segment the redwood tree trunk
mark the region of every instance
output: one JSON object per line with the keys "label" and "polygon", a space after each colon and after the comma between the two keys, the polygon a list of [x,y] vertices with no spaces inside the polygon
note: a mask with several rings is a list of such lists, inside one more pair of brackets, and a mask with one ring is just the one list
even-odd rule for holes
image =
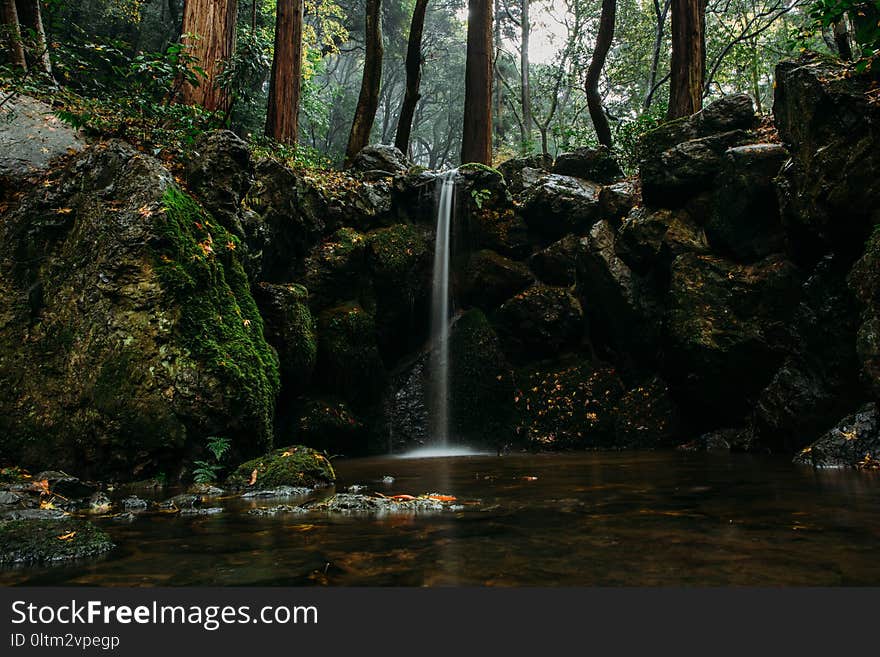
{"label": "redwood tree trunk", "polygon": [[475,162],[490,165],[492,158],[492,81],[493,13],[491,0],[469,0],[469,15],[467,37],[467,49],[465,87],[465,99],[461,157],[461,163]]}
{"label": "redwood tree trunk", "polygon": [[611,45],[613,41],[616,15],[616,0],[603,0],[596,44],[586,77],[585,90],[587,98],[589,111],[597,136],[599,143],[609,148],[612,148],[612,135],[599,92],[599,80]]}
{"label": "redwood tree trunk", "polygon": [[350,164],[355,155],[368,144],[379,101],[379,95],[381,79],[383,50],[381,24],[381,0],[367,0],[365,24],[365,58],[361,89],[349,138],[346,153],[346,165]]}
{"label": "redwood tree trunk", "polygon": [[278,0],[276,10],[276,22],[275,43],[267,113],[266,135],[280,142],[295,146],[298,138],[298,121],[300,105],[302,64],[303,0]]}
{"label": "redwood tree trunk", "polygon": [[34,36],[34,49],[31,66],[48,76],[52,77],[52,68],[45,31],[42,19],[40,4],[39,0],[17,0],[16,5],[21,25],[31,31]]}
{"label": "redwood tree trunk", "polygon": [[395,146],[405,154],[408,154],[413,118],[420,96],[420,89],[422,54],[422,37],[428,0],[416,0],[409,34],[406,61],[406,89],[399,117],[395,141]]}
{"label": "redwood tree trunk", "polygon": [[530,18],[529,14],[530,0],[521,0],[521,14],[520,18],[521,26],[521,40],[520,57],[521,79],[522,143],[521,147],[524,153],[528,153],[530,149],[530,141],[532,125],[532,117],[530,87],[530,59],[529,55],[530,37]]}
{"label": "redwood tree trunk", "polygon": [[670,93],[668,113],[668,118],[672,119],[694,114],[702,108],[702,97],[705,68],[705,0],[672,0],[671,25],[672,50],[671,55]]}
{"label": "redwood tree trunk", "polygon": [[18,14],[15,0],[0,0],[0,28],[2,32],[0,36],[3,40],[6,57],[10,64],[26,70],[27,64],[21,37]]}
{"label": "redwood tree trunk", "polygon": [[204,71],[204,75],[200,75],[199,86],[184,84],[181,91],[183,102],[187,104],[200,104],[210,111],[227,110],[229,101],[227,95],[216,83],[216,78],[221,69],[222,62],[233,55],[237,7],[237,0],[186,0],[184,6],[183,27],[183,42],[191,47],[190,53]]}

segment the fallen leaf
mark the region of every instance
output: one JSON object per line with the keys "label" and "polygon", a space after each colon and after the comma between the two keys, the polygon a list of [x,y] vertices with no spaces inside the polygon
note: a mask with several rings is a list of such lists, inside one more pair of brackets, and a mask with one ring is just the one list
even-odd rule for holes
{"label": "fallen leaf", "polygon": [[251,474],[250,478],[248,482],[248,486],[251,486],[255,484],[257,480],[258,474],[258,470],[254,469]]}
{"label": "fallen leaf", "polygon": [[428,495],[427,498],[443,502],[453,502],[458,500],[455,496],[445,495]]}
{"label": "fallen leaf", "polygon": [[59,540],[66,541],[70,540],[74,538],[77,532],[78,531],[71,531],[71,532],[60,535],[56,537]]}

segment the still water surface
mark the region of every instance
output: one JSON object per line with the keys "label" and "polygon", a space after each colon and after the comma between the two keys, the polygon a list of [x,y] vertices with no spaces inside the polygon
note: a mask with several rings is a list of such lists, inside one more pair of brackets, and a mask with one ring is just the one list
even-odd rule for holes
{"label": "still water surface", "polygon": [[[99,560],[68,565],[0,570],[0,585],[392,585],[415,586],[458,585],[516,586],[621,585],[880,585],[880,477],[876,472],[820,471],[794,466],[785,458],[667,452],[637,452],[409,459],[375,458],[336,461],[339,492],[353,484],[364,484],[384,494],[448,493],[464,503],[464,510],[419,515],[337,516],[317,514],[258,517],[243,512],[251,506],[273,506],[281,501],[229,502],[225,512],[216,516],[142,518],[130,523],[99,520],[119,547]],[[394,476],[394,484],[381,484],[384,476]]]}

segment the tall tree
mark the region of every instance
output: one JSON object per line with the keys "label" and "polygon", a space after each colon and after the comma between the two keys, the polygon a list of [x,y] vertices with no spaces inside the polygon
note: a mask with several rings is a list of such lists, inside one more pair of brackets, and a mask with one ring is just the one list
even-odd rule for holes
{"label": "tall tree", "polygon": [[461,156],[462,163],[474,162],[490,165],[492,160],[492,64],[493,42],[493,11],[492,0],[468,0],[469,13],[467,35],[467,52],[465,80],[465,98]]}
{"label": "tall tree", "polygon": [[303,0],[278,0],[276,7],[276,21],[275,42],[268,102],[266,126],[266,135],[280,142],[296,146],[297,140],[301,90],[302,62],[303,19],[304,6]]}
{"label": "tall tree", "polygon": [[614,35],[617,0],[603,0],[602,4],[599,28],[594,52],[587,72],[585,86],[589,112],[596,132],[599,143],[609,148],[612,146],[612,136],[599,91],[599,81]]}
{"label": "tall tree", "polygon": [[33,46],[31,66],[40,72],[51,77],[52,69],[47,40],[42,18],[42,14],[39,0],[16,0],[17,13],[22,27],[26,28],[32,36]]}
{"label": "tall tree", "polygon": [[531,0],[520,0],[520,62],[521,84],[522,140],[522,148],[525,153],[529,152],[531,148],[530,144],[532,128],[532,110],[530,80],[530,57],[529,53],[531,29],[530,16],[530,8]]}
{"label": "tall tree", "polygon": [[182,26],[183,40],[191,49],[191,54],[204,72],[198,86],[184,84],[182,90],[183,103],[198,104],[211,111],[227,109],[229,100],[227,94],[216,84],[216,78],[221,69],[223,61],[231,57],[234,49],[235,30],[237,14],[237,0],[185,0]]}
{"label": "tall tree", "polygon": [[669,12],[672,0],[653,0],[653,7],[655,22],[655,30],[651,63],[647,85],[647,92],[643,101],[642,107],[643,111],[647,111],[651,106],[656,91],[667,78],[663,78],[662,82],[657,80],[660,64],[660,57],[665,35],[666,20]]}
{"label": "tall tree", "polygon": [[19,19],[15,0],[0,0],[0,35],[4,42],[6,52],[9,63],[15,66],[27,70],[27,64],[21,34],[19,23]]}
{"label": "tall tree", "polygon": [[428,0],[416,0],[410,28],[405,66],[406,70],[406,89],[399,117],[395,141],[395,145],[404,153],[408,153],[414,113],[420,97],[421,66],[423,57],[422,52],[422,37]]}
{"label": "tall tree", "polygon": [[672,119],[694,114],[702,108],[703,86],[705,71],[705,18],[706,0],[672,0],[671,10],[671,62],[669,107],[667,117]]}
{"label": "tall tree", "polygon": [[346,151],[346,165],[350,164],[355,155],[368,144],[379,101],[379,97],[382,69],[383,48],[381,24],[381,0],[367,0],[365,18],[365,59],[361,87]]}

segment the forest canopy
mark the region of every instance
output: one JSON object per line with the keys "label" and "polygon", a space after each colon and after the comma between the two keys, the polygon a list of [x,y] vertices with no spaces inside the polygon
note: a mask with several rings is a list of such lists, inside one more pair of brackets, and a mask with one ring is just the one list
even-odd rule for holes
{"label": "forest canopy", "polygon": [[[416,164],[431,168],[457,165],[463,157],[490,164],[515,156],[542,153],[552,156],[576,147],[606,143],[631,167],[635,137],[665,119],[687,114],[708,101],[735,92],[748,92],[762,113],[771,109],[775,63],[809,48],[868,67],[880,46],[879,0],[393,0],[2,0],[2,84],[7,90],[51,96],[61,118],[76,126],[142,143],[157,151],[184,149],[199,131],[227,126],[252,144],[310,165],[337,165],[366,143],[399,144]],[[462,150],[475,140],[465,131],[480,131],[486,123],[488,155],[473,155]],[[472,102],[484,107],[465,119]]]}

